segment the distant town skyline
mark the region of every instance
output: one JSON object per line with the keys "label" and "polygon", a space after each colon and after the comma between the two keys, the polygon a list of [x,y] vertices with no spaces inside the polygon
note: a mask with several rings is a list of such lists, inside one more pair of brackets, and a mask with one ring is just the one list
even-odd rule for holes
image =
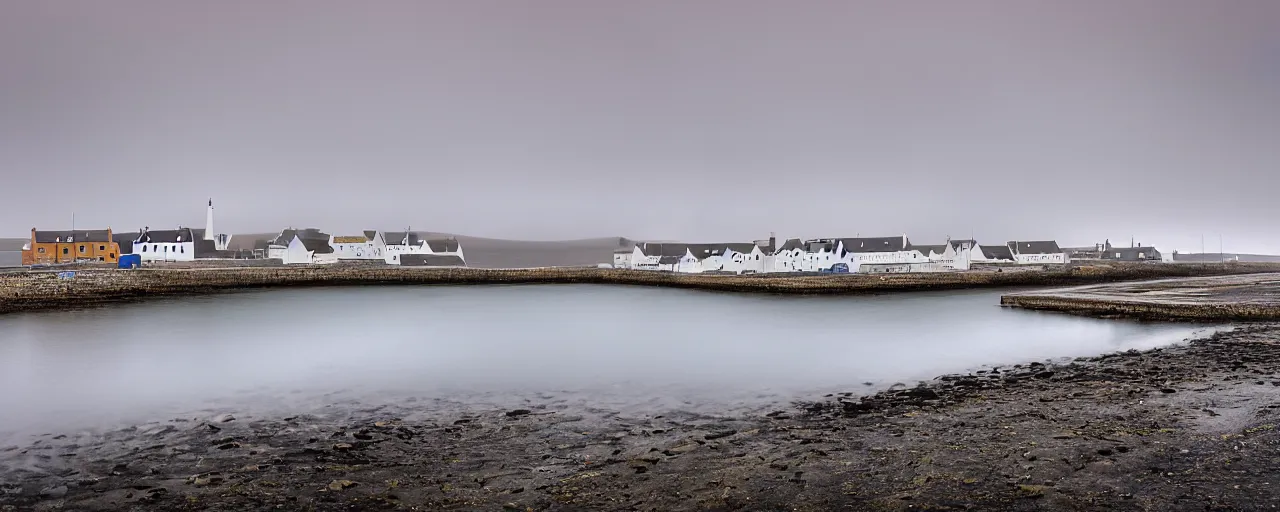
{"label": "distant town skyline", "polygon": [[1280,65],[1280,1],[1246,0],[1220,3],[1186,0],[909,3],[718,1],[599,2],[576,0],[460,2],[178,2],[122,0],[113,2],[4,2],[0,7],[0,165],[3,172],[0,236],[22,238],[31,228],[58,229],[108,226],[118,232],[203,225],[205,200],[213,197],[220,231],[249,234],[310,225],[335,232],[407,228],[493,238],[547,240],[613,237],[710,241],[789,237],[908,235],[916,243],[940,243],[944,238],[1055,239],[1063,246],[1137,242],[1187,252],[1218,252],[1220,235],[1226,252],[1280,254],[1274,221],[1280,214],[1273,192],[1280,183]]}

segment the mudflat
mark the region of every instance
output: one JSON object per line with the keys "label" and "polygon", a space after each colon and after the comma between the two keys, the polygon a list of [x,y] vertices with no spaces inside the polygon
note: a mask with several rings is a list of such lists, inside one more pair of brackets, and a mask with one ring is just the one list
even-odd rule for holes
{"label": "mudflat", "polygon": [[426,401],[374,408],[339,402],[315,414],[292,417],[248,417],[229,410],[214,416],[180,418],[98,434],[51,432],[30,444],[0,448],[0,506],[7,510],[247,509],[334,510],[1050,510],[1267,510],[1280,499],[1280,326],[1254,324],[1175,347],[1082,358],[1058,364],[1033,363],[944,376],[916,387],[899,386],[865,396],[856,388],[815,402],[797,402],[726,415],[679,412],[639,416],[581,406],[550,394],[514,409],[478,410],[447,401]]}

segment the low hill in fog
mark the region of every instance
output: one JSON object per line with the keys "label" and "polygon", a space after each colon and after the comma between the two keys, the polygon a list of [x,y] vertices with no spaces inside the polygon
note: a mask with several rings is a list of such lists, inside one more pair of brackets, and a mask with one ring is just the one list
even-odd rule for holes
{"label": "low hill in fog", "polygon": [[[633,242],[625,238],[618,237],[557,241],[532,241],[497,239],[429,232],[417,232],[421,237],[430,238],[456,237],[462,246],[469,266],[480,268],[497,268],[593,265],[612,262],[612,253],[615,249],[633,246]],[[252,249],[256,241],[273,239],[279,233],[258,233],[254,234],[238,234],[232,237],[231,250]]]}

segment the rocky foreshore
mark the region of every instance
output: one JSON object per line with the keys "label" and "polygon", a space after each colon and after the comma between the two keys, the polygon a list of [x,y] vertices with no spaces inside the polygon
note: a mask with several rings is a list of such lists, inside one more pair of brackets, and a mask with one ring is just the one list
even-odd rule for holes
{"label": "rocky foreshore", "polygon": [[176,419],[99,434],[50,433],[24,446],[0,447],[0,510],[17,510],[641,510],[1271,510],[1280,493],[1280,326],[1253,325],[1183,345],[1144,352],[1118,353],[1060,363],[1033,363],[945,376],[916,387],[899,386],[863,397],[856,388],[813,402],[780,404],[743,415],[721,416],[679,412],[641,416],[574,406],[550,396],[513,409],[479,411],[436,400],[373,408],[338,403],[315,414],[290,417],[252,417],[235,412]]}
{"label": "rocky foreshore", "polygon": [[1280,272],[1280,265],[1240,263],[1227,265],[1189,265],[1121,264],[1067,267],[1047,270],[979,271],[948,273],[811,275],[768,274],[742,276],[685,274],[607,269],[563,268],[523,269],[423,269],[360,265],[342,265],[291,267],[161,268],[135,270],[93,269],[79,270],[73,279],[59,279],[56,272],[20,272],[0,275],[0,313],[96,306],[155,297],[195,295],[263,288],[374,285],[553,284],[577,283],[658,286],[725,292],[789,294],[857,294],[959,289],[1065,286],[1174,277],[1185,277]]}

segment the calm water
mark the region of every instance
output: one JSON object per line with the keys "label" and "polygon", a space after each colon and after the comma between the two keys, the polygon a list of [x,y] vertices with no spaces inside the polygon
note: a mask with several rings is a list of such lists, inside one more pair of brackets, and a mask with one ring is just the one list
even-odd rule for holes
{"label": "calm water", "polygon": [[978,367],[1157,346],[1181,341],[1195,333],[1191,327],[1142,325],[1009,310],[998,307],[998,293],[934,293],[852,298],[740,296],[654,288],[591,286],[342,288],[262,292],[146,303],[85,311],[0,316],[0,433],[86,428],[110,423],[161,420],[189,411],[223,409],[241,412],[285,412],[352,398],[365,403],[441,397],[498,404],[570,396],[584,404],[617,407],[730,406],[805,397],[814,393],[866,390],[865,381],[885,386]]}

